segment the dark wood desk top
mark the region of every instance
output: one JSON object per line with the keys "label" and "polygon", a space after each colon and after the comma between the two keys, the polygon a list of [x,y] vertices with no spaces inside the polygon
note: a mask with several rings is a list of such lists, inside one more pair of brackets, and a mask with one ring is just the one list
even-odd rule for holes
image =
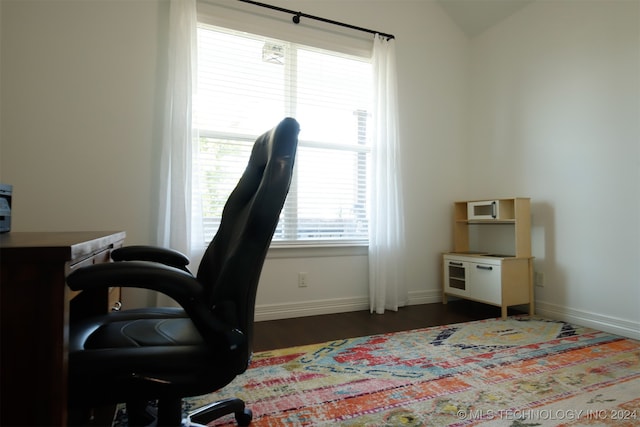
{"label": "dark wood desk top", "polygon": [[45,253],[48,260],[68,261],[81,259],[91,255],[96,251],[104,248],[113,243],[124,240],[126,236],[126,232],[102,231],[77,232],[12,232],[0,234],[0,258],[11,254],[18,255],[37,256]]}

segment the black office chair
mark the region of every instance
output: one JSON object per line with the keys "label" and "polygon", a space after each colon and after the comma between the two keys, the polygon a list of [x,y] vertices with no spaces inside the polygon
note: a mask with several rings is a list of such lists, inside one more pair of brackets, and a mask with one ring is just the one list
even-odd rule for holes
{"label": "black office chair", "polygon": [[[155,308],[126,310],[72,323],[70,329],[69,362],[69,391],[70,413],[82,413],[84,409],[104,404],[126,402],[130,425],[145,424],[150,421],[139,415],[149,401],[157,401],[157,425],[181,425],[183,397],[202,395],[222,388],[247,369],[251,355],[255,300],[261,270],[289,188],[297,146],[299,126],[296,120],[287,117],[273,129],[256,139],[246,170],[225,205],[219,230],[206,251],[195,278],[187,269],[189,260],[178,252],[167,249],[139,246],[125,247],[113,252],[114,262],[82,268],[69,275],[67,282],[72,290],[88,290],[110,286],[137,287],[155,290],[172,297],[182,308]],[[188,421],[206,422],[233,412],[239,425],[249,425],[252,415],[241,399],[232,398],[214,404],[191,416]]]}

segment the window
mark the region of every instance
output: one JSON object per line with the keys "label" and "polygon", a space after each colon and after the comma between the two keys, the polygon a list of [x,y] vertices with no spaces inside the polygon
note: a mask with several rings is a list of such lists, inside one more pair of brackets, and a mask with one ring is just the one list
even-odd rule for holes
{"label": "window", "polygon": [[210,241],[218,227],[224,203],[244,170],[253,143],[258,136],[287,116],[296,117],[301,126],[294,178],[274,239],[274,244],[366,243],[368,238],[367,199],[367,177],[370,149],[372,74],[370,59],[352,56],[256,35],[200,24],[198,28],[198,61],[197,92],[194,96],[194,124],[199,136],[194,174],[200,193],[201,204],[198,208],[201,213],[205,232],[204,241]]}

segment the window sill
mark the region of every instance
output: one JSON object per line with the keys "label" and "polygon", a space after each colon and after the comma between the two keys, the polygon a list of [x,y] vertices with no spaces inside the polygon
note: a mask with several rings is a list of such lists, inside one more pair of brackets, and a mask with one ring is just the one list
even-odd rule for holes
{"label": "window sill", "polygon": [[327,243],[313,242],[315,243],[293,244],[276,244],[271,246],[266,257],[270,259],[285,258],[305,258],[328,257],[355,256],[366,256],[368,253],[368,244],[365,242],[352,243],[348,242],[343,243],[335,242]]}

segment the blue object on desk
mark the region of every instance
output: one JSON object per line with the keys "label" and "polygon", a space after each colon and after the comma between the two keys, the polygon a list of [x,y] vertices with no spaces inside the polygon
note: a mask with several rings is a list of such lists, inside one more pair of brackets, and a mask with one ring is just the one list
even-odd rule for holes
{"label": "blue object on desk", "polygon": [[12,185],[4,184],[0,184],[0,232],[9,232],[11,228],[11,208],[12,192],[13,188]]}

